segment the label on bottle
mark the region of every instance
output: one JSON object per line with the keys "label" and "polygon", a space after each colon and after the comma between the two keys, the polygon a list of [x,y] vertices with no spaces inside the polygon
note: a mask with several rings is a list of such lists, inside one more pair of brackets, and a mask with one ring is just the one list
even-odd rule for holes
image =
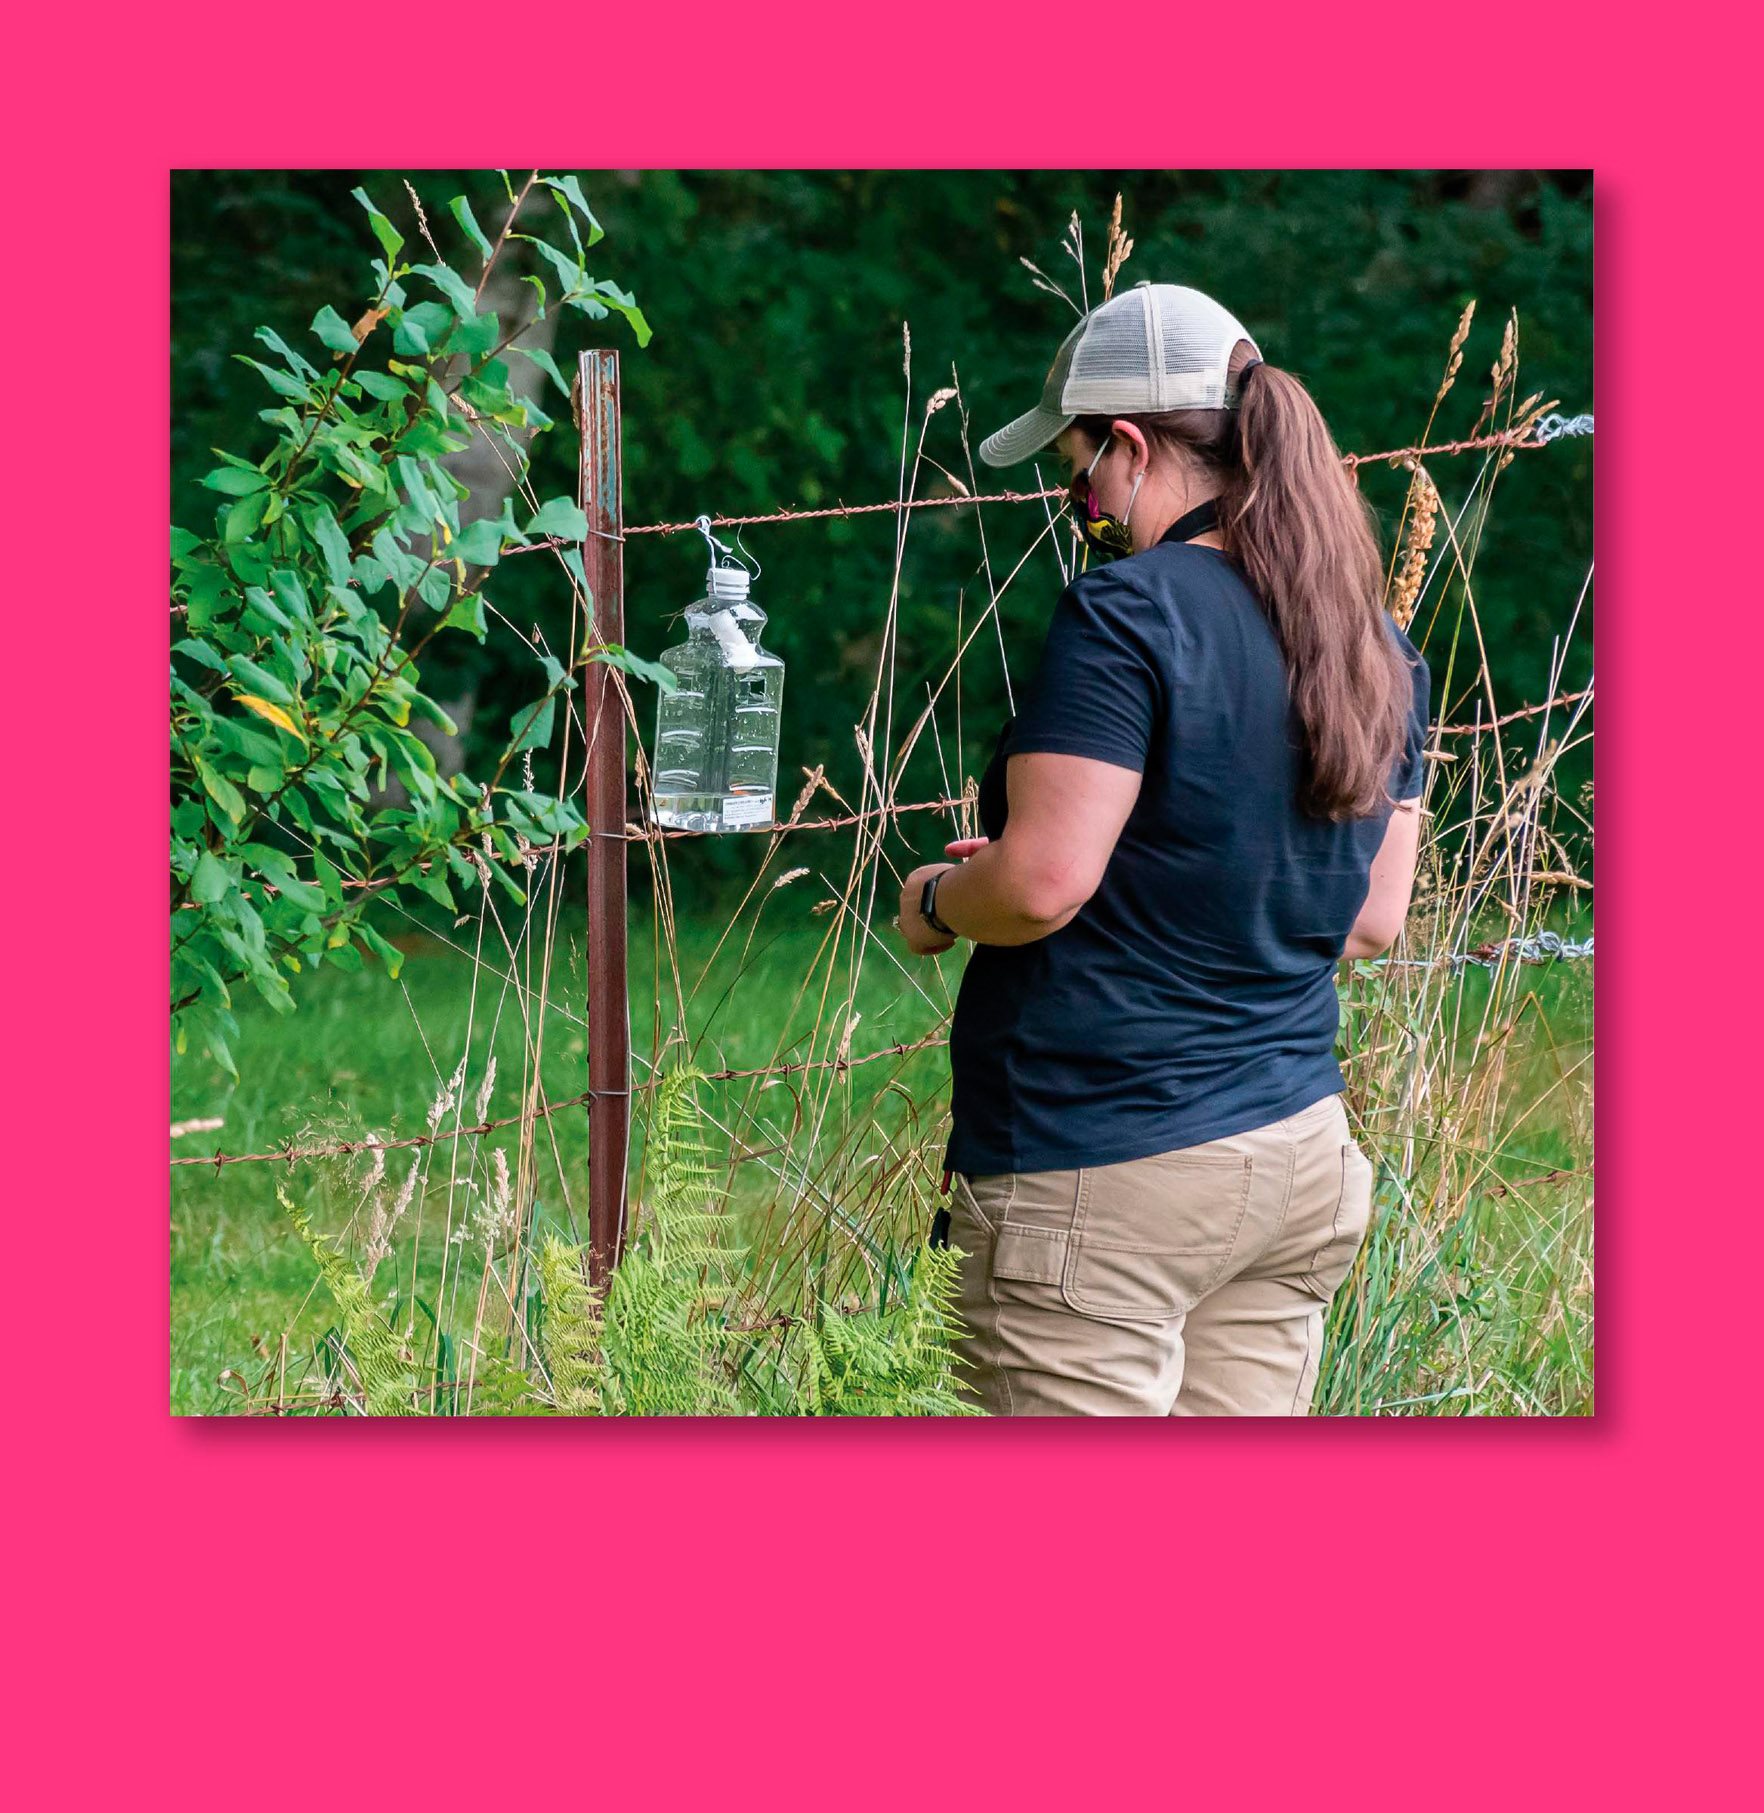
{"label": "label on bottle", "polygon": [[771,793],[724,797],[721,816],[726,824],[769,823],[773,815],[773,798]]}

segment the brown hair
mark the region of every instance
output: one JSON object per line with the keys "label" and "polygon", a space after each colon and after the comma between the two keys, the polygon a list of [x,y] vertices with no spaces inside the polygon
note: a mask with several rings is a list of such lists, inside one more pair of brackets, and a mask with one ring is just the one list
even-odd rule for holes
{"label": "brown hair", "polygon": [[1230,363],[1241,396],[1237,409],[1190,409],[1149,416],[1080,416],[1076,425],[1100,446],[1116,419],[1133,421],[1152,443],[1174,448],[1223,482],[1218,502],[1222,538],[1263,602],[1287,664],[1291,697],[1303,730],[1307,757],[1299,804],[1311,815],[1339,821],[1369,816],[1389,801],[1388,778],[1403,741],[1413,691],[1406,660],[1384,621],[1382,564],[1372,513],[1349,474],[1313,398],[1295,376],[1254,360],[1248,342],[1239,342]]}

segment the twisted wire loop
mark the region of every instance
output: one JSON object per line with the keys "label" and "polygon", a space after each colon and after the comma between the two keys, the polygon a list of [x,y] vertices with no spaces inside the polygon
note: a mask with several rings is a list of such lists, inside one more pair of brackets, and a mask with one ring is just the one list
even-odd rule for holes
{"label": "twisted wire loop", "polygon": [[1542,445],[1562,437],[1590,437],[1594,435],[1594,415],[1590,413],[1567,416],[1552,412],[1540,418],[1533,427],[1537,444]]}
{"label": "twisted wire loop", "polygon": [[1424,958],[1399,958],[1383,957],[1370,960],[1368,967],[1413,968],[1450,967],[1455,974],[1468,966],[1491,970],[1508,960],[1530,965],[1539,965],[1561,961],[1592,960],[1595,954],[1593,934],[1582,940],[1569,939],[1552,930],[1542,930],[1536,933],[1490,942],[1470,949]]}

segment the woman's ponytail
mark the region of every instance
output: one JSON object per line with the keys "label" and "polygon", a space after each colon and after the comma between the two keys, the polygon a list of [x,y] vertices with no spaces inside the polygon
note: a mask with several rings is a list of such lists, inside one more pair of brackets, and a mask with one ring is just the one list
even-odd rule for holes
{"label": "woman's ponytail", "polygon": [[1313,815],[1336,820],[1366,817],[1388,802],[1388,779],[1403,739],[1413,691],[1404,661],[1388,630],[1382,608],[1383,574],[1372,517],[1307,389],[1291,374],[1252,360],[1242,370],[1235,421],[1236,460],[1228,462],[1219,515],[1226,544],[1265,603],[1287,661],[1292,700],[1304,732],[1309,760],[1300,801]]}
{"label": "woman's ponytail", "polygon": [[[1373,815],[1389,802],[1388,782],[1403,741],[1413,691],[1405,660],[1384,619],[1382,566],[1371,512],[1353,481],[1317,407],[1300,380],[1255,358],[1249,342],[1240,340],[1230,361],[1239,399],[1235,409],[1196,409],[1128,418],[1218,479],[1220,525],[1226,546],[1261,598],[1282,649],[1308,757],[1300,791],[1300,806],[1314,816],[1341,821]],[[1078,424],[1100,444],[1109,431],[1110,417],[1084,417]]]}

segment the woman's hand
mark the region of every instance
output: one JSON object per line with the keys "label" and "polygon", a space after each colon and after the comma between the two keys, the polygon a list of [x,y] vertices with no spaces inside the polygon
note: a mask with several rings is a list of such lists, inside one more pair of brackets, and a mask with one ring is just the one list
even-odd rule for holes
{"label": "woman's hand", "polygon": [[946,857],[957,862],[965,860],[989,843],[989,838],[982,836],[949,841],[945,847]]}
{"label": "woman's hand", "polygon": [[931,876],[954,867],[954,862],[925,864],[913,870],[906,878],[902,886],[899,915],[896,921],[909,952],[919,956],[933,955],[952,948],[956,939],[932,928],[920,913],[919,904],[923,886]]}

